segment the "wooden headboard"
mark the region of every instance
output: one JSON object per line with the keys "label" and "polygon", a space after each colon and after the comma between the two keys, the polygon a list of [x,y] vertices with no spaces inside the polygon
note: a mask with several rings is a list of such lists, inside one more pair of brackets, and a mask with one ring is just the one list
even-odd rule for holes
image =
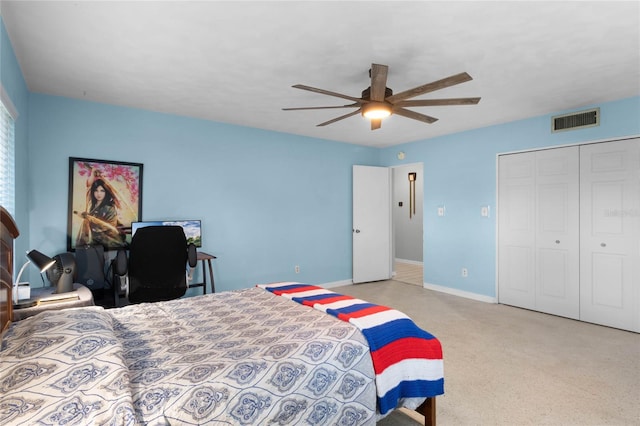
{"label": "wooden headboard", "polygon": [[12,318],[12,282],[14,257],[13,248],[14,239],[18,237],[19,233],[17,226],[11,215],[4,207],[0,206],[0,302],[0,340],[10,325]]}

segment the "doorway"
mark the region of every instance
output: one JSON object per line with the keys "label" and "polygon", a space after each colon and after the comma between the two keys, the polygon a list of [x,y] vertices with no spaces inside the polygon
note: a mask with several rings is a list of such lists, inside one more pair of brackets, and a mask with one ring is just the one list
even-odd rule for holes
{"label": "doorway", "polygon": [[[393,279],[402,282],[422,287],[424,279],[423,268],[423,187],[424,180],[423,169],[423,162],[392,167],[392,212],[393,234]],[[413,180],[411,174],[415,174]]]}

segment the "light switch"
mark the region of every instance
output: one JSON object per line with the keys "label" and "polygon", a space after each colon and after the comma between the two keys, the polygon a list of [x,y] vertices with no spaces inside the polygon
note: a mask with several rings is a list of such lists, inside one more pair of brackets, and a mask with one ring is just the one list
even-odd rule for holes
{"label": "light switch", "polygon": [[438,216],[441,216],[439,217],[445,216],[445,206],[438,206],[437,211]]}
{"label": "light switch", "polygon": [[489,217],[490,211],[490,206],[482,206],[481,209],[481,216],[484,217]]}

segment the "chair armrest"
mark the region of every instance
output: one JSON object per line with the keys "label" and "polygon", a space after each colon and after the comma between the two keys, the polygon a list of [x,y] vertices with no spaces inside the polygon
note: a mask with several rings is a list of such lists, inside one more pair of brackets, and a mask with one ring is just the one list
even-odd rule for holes
{"label": "chair armrest", "polygon": [[195,246],[193,243],[189,244],[187,248],[188,256],[188,263],[191,268],[194,268],[197,264],[197,251]]}
{"label": "chair armrest", "polygon": [[126,275],[128,270],[128,261],[125,249],[119,249],[113,262],[113,269],[115,273],[120,276]]}

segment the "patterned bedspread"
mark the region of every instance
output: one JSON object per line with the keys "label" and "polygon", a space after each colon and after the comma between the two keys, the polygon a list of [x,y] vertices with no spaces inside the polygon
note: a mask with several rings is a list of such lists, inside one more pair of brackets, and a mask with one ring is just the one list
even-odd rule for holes
{"label": "patterned bedspread", "polygon": [[84,308],[45,312],[14,324],[5,337],[0,355],[0,424],[66,424],[135,425],[191,424],[234,425],[252,424],[370,425],[376,422],[376,394],[373,367],[366,340],[358,329],[333,317],[256,288],[158,303],[134,305],[118,309]]}

